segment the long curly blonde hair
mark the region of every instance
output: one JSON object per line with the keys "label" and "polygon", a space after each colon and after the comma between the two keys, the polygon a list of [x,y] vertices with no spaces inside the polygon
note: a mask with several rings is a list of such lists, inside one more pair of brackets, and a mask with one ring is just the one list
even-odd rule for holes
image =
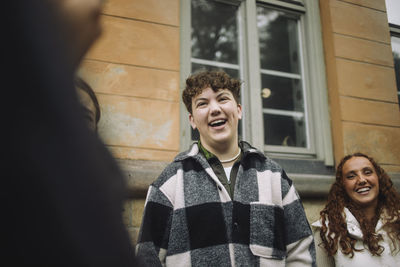
{"label": "long curly blonde hair", "polygon": [[[344,157],[340,162],[336,171],[336,180],[332,185],[329,192],[326,207],[320,212],[322,224],[320,234],[322,241],[322,245],[330,256],[335,255],[340,247],[344,254],[353,257],[355,251],[361,251],[355,248],[356,240],[348,235],[347,226],[343,213],[344,207],[348,208],[355,217],[359,223],[364,237],[363,244],[373,255],[380,256],[384,249],[379,243],[383,237],[375,232],[376,224],[380,217],[383,211],[385,214],[384,228],[393,244],[392,249],[392,253],[399,251],[398,242],[400,238],[400,196],[393,186],[393,183],[388,175],[380,165],[376,163],[374,159],[362,153],[358,152]],[[377,211],[375,217],[371,220],[367,220],[357,205],[350,198],[345,191],[343,183],[343,167],[346,162],[353,157],[362,157],[366,158],[370,161],[374,168],[379,180],[379,190]]]}

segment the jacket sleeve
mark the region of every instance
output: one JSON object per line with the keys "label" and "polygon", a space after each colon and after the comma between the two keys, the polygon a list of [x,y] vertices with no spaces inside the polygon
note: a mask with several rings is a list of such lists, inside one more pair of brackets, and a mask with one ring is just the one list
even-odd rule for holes
{"label": "jacket sleeve", "polygon": [[169,240],[169,232],[170,232],[173,207],[171,203],[165,195],[155,186],[150,186],[149,189],[146,200],[142,223],[136,248],[136,255],[148,266],[165,266],[165,262]]}
{"label": "jacket sleeve", "polygon": [[335,267],[335,265],[333,257],[329,256],[324,248],[319,245],[322,243],[322,240],[320,236],[320,228],[316,228],[314,231],[314,236],[316,251],[316,256],[317,266],[331,267]]}
{"label": "jacket sleeve", "polygon": [[286,175],[284,171],[282,176],[286,177],[285,181],[288,181],[288,188],[283,196],[284,220],[286,251],[287,251],[286,266],[298,267],[307,266],[316,266],[315,246],[311,228],[309,224],[302,204],[298,194],[291,180]]}

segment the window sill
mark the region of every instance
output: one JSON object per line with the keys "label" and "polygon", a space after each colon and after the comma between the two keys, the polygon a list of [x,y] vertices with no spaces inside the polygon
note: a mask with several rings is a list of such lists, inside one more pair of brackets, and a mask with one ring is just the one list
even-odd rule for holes
{"label": "window sill", "polygon": [[326,166],[322,160],[308,159],[290,159],[278,158],[272,157],[273,160],[280,164],[287,174],[289,178],[293,180],[296,189],[302,198],[306,198],[325,197],[328,193],[331,185],[335,179],[335,172],[334,167],[330,166]]}
{"label": "window sill", "polygon": [[[322,161],[309,160],[277,159],[273,159],[284,168],[289,178],[293,180],[296,188],[302,198],[326,198],[332,183],[334,182],[334,171],[333,167],[325,167]],[[129,198],[145,198],[150,184],[159,176],[162,171],[170,162],[162,162],[142,160],[126,160],[118,159],[117,161],[126,179]],[[400,173],[388,173],[392,180],[397,191],[400,192]]]}

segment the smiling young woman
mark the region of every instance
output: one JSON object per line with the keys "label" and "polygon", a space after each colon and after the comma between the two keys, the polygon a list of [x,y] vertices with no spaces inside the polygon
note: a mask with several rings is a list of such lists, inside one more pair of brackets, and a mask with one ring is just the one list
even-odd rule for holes
{"label": "smiling young woman", "polygon": [[336,180],[329,191],[327,204],[321,212],[320,220],[312,224],[314,228],[314,236],[316,244],[318,266],[368,266],[396,266],[400,259],[400,196],[396,191],[390,178],[384,170],[370,157],[360,152],[344,157],[338,165],[336,173]]}
{"label": "smiling young woman", "polygon": [[348,160],[344,163],[342,171],[343,181],[343,185],[348,196],[351,200],[359,206],[359,210],[362,210],[364,215],[368,220],[372,220],[375,215],[378,204],[379,186],[379,179],[375,169],[372,164],[367,158],[363,157],[354,156]]}

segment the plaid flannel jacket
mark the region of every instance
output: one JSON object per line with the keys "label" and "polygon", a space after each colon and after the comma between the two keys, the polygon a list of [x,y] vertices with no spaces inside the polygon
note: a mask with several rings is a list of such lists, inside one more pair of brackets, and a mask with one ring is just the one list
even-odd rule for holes
{"label": "plaid flannel jacket", "polygon": [[136,250],[138,255],[150,266],[297,266],[315,266],[315,249],[311,229],[306,218],[302,204],[292,182],[279,165],[245,142],[240,142],[243,155],[237,175],[234,198],[231,198],[198,148],[197,143],[193,144],[189,150],[176,156],[175,160],[167,166],[156,181],[150,186],[146,200],[143,219]]}

